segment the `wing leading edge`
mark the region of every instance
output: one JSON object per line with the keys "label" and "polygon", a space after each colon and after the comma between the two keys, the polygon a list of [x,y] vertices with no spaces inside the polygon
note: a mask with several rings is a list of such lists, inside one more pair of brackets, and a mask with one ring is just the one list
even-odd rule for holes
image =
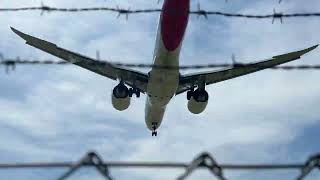
{"label": "wing leading edge", "polygon": [[303,55],[313,50],[319,46],[316,45],[309,48],[277,56],[274,56],[270,59],[263,61],[255,63],[246,64],[239,66],[237,66],[219,71],[213,71],[203,72],[191,74],[182,75],[180,79],[179,86],[176,94],[179,94],[188,90],[192,89],[200,83],[204,83],[208,85],[216,83],[234,78],[252,73],[269,68],[298,59]]}
{"label": "wing leading edge", "polygon": [[27,44],[62,59],[79,66],[88,70],[109,78],[115,80],[119,79],[128,85],[132,87],[136,87],[142,92],[146,92],[148,79],[148,75],[137,71],[120,67],[107,62],[101,62],[74,52],[61,48],[55,44],[29,35],[21,32],[11,27],[12,31],[22,38],[22,39],[26,40],[26,44]]}

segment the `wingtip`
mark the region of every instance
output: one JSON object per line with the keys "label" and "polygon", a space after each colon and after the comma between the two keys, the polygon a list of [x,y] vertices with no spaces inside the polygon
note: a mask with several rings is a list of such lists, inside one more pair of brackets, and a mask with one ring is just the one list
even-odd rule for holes
{"label": "wingtip", "polygon": [[10,28],[14,33],[19,34],[17,33],[21,32],[16,29],[10,26]]}
{"label": "wingtip", "polygon": [[313,49],[317,48],[319,45],[320,44],[315,44],[317,45],[313,46]]}
{"label": "wingtip", "polygon": [[315,49],[320,45],[318,44],[317,44],[313,46],[306,49],[305,48],[305,53],[307,53]]}
{"label": "wingtip", "polygon": [[12,27],[10,27],[13,32],[26,41],[29,41],[31,36],[24,33]]}
{"label": "wingtip", "polygon": [[310,48],[310,49],[314,49],[318,47],[320,45],[318,44],[315,45],[311,47]]}
{"label": "wingtip", "polygon": [[295,59],[299,58],[305,54],[306,54],[315,49],[320,45],[318,44],[315,45],[305,49],[293,52],[291,52],[289,53],[276,56],[273,56],[273,58],[286,58],[290,57],[292,59],[296,58]]}

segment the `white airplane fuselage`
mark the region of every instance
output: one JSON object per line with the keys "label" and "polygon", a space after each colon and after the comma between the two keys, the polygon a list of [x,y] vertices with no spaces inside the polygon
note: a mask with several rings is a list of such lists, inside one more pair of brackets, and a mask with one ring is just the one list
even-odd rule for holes
{"label": "white airplane fuselage", "polygon": [[[171,66],[175,67],[179,66],[179,57],[183,39],[188,22],[189,14],[189,0],[165,0],[158,27],[155,50],[154,53],[153,64],[157,66]],[[147,87],[147,97],[145,109],[145,119],[148,129],[155,131],[161,124],[167,105],[176,92],[179,82],[179,69],[173,68],[174,69],[152,68],[149,74],[149,79]]]}

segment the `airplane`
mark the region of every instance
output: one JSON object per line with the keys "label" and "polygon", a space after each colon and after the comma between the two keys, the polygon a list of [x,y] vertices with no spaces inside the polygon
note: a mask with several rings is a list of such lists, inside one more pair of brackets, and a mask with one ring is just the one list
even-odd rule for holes
{"label": "airplane", "polygon": [[318,45],[313,46],[302,50],[276,56],[262,61],[230,67],[220,70],[216,70],[187,74],[180,74],[179,68],[157,68],[157,66],[174,67],[179,67],[179,56],[189,19],[190,0],[165,0],[162,9],[160,16],[157,33],[153,59],[153,66],[149,73],[144,73],[107,62],[102,65],[98,59],[94,59],[62,48],[52,43],[21,32],[11,27],[12,31],[25,40],[27,44],[62,59],[93,72],[119,82],[114,88],[112,92],[112,104],[115,109],[122,111],[129,107],[132,96],[140,97],[140,93],[147,94],[145,109],[145,122],[147,127],[151,132],[151,136],[157,136],[157,130],[161,125],[167,105],[174,96],[186,92],[188,103],[187,107],[191,113],[198,114],[203,112],[206,108],[210,96],[206,90],[206,86],[252,73],[269,68],[298,59],[303,55],[315,49]]}

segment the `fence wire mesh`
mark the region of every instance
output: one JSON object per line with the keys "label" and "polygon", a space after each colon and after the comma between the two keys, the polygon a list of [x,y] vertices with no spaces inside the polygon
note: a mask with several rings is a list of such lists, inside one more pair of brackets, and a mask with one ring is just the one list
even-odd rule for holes
{"label": "fence wire mesh", "polygon": [[287,163],[279,164],[219,164],[213,157],[210,153],[204,152],[197,156],[194,160],[189,163],[173,162],[114,162],[104,161],[99,154],[93,151],[90,151],[77,162],[62,162],[40,163],[7,163],[9,164],[0,163],[0,169],[44,168],[69,168],[66,172],[59,177],[58,180],[64,180],[70,177],[82,167],[94,167],[100,174],[103,177],[107,180],[116,180],[112,176],[110,170],[112,168],[165,168],[169,169],[176,168],[184,169],[186,171],[175,179],[179,180],[183,180],[187,178],[198,169],[202,169],[204,168],[211,172],[212,176],[220,180],[227,180],[224,174],[225,171],[240,170],[247,170],[251,171],[262,170],[298,170],[300,175],[294,180],[303,180],[307,178],[313,170],[317,169],[320,170],[320,154],[316,154],[309,157],[305,162],[294,164]]}

